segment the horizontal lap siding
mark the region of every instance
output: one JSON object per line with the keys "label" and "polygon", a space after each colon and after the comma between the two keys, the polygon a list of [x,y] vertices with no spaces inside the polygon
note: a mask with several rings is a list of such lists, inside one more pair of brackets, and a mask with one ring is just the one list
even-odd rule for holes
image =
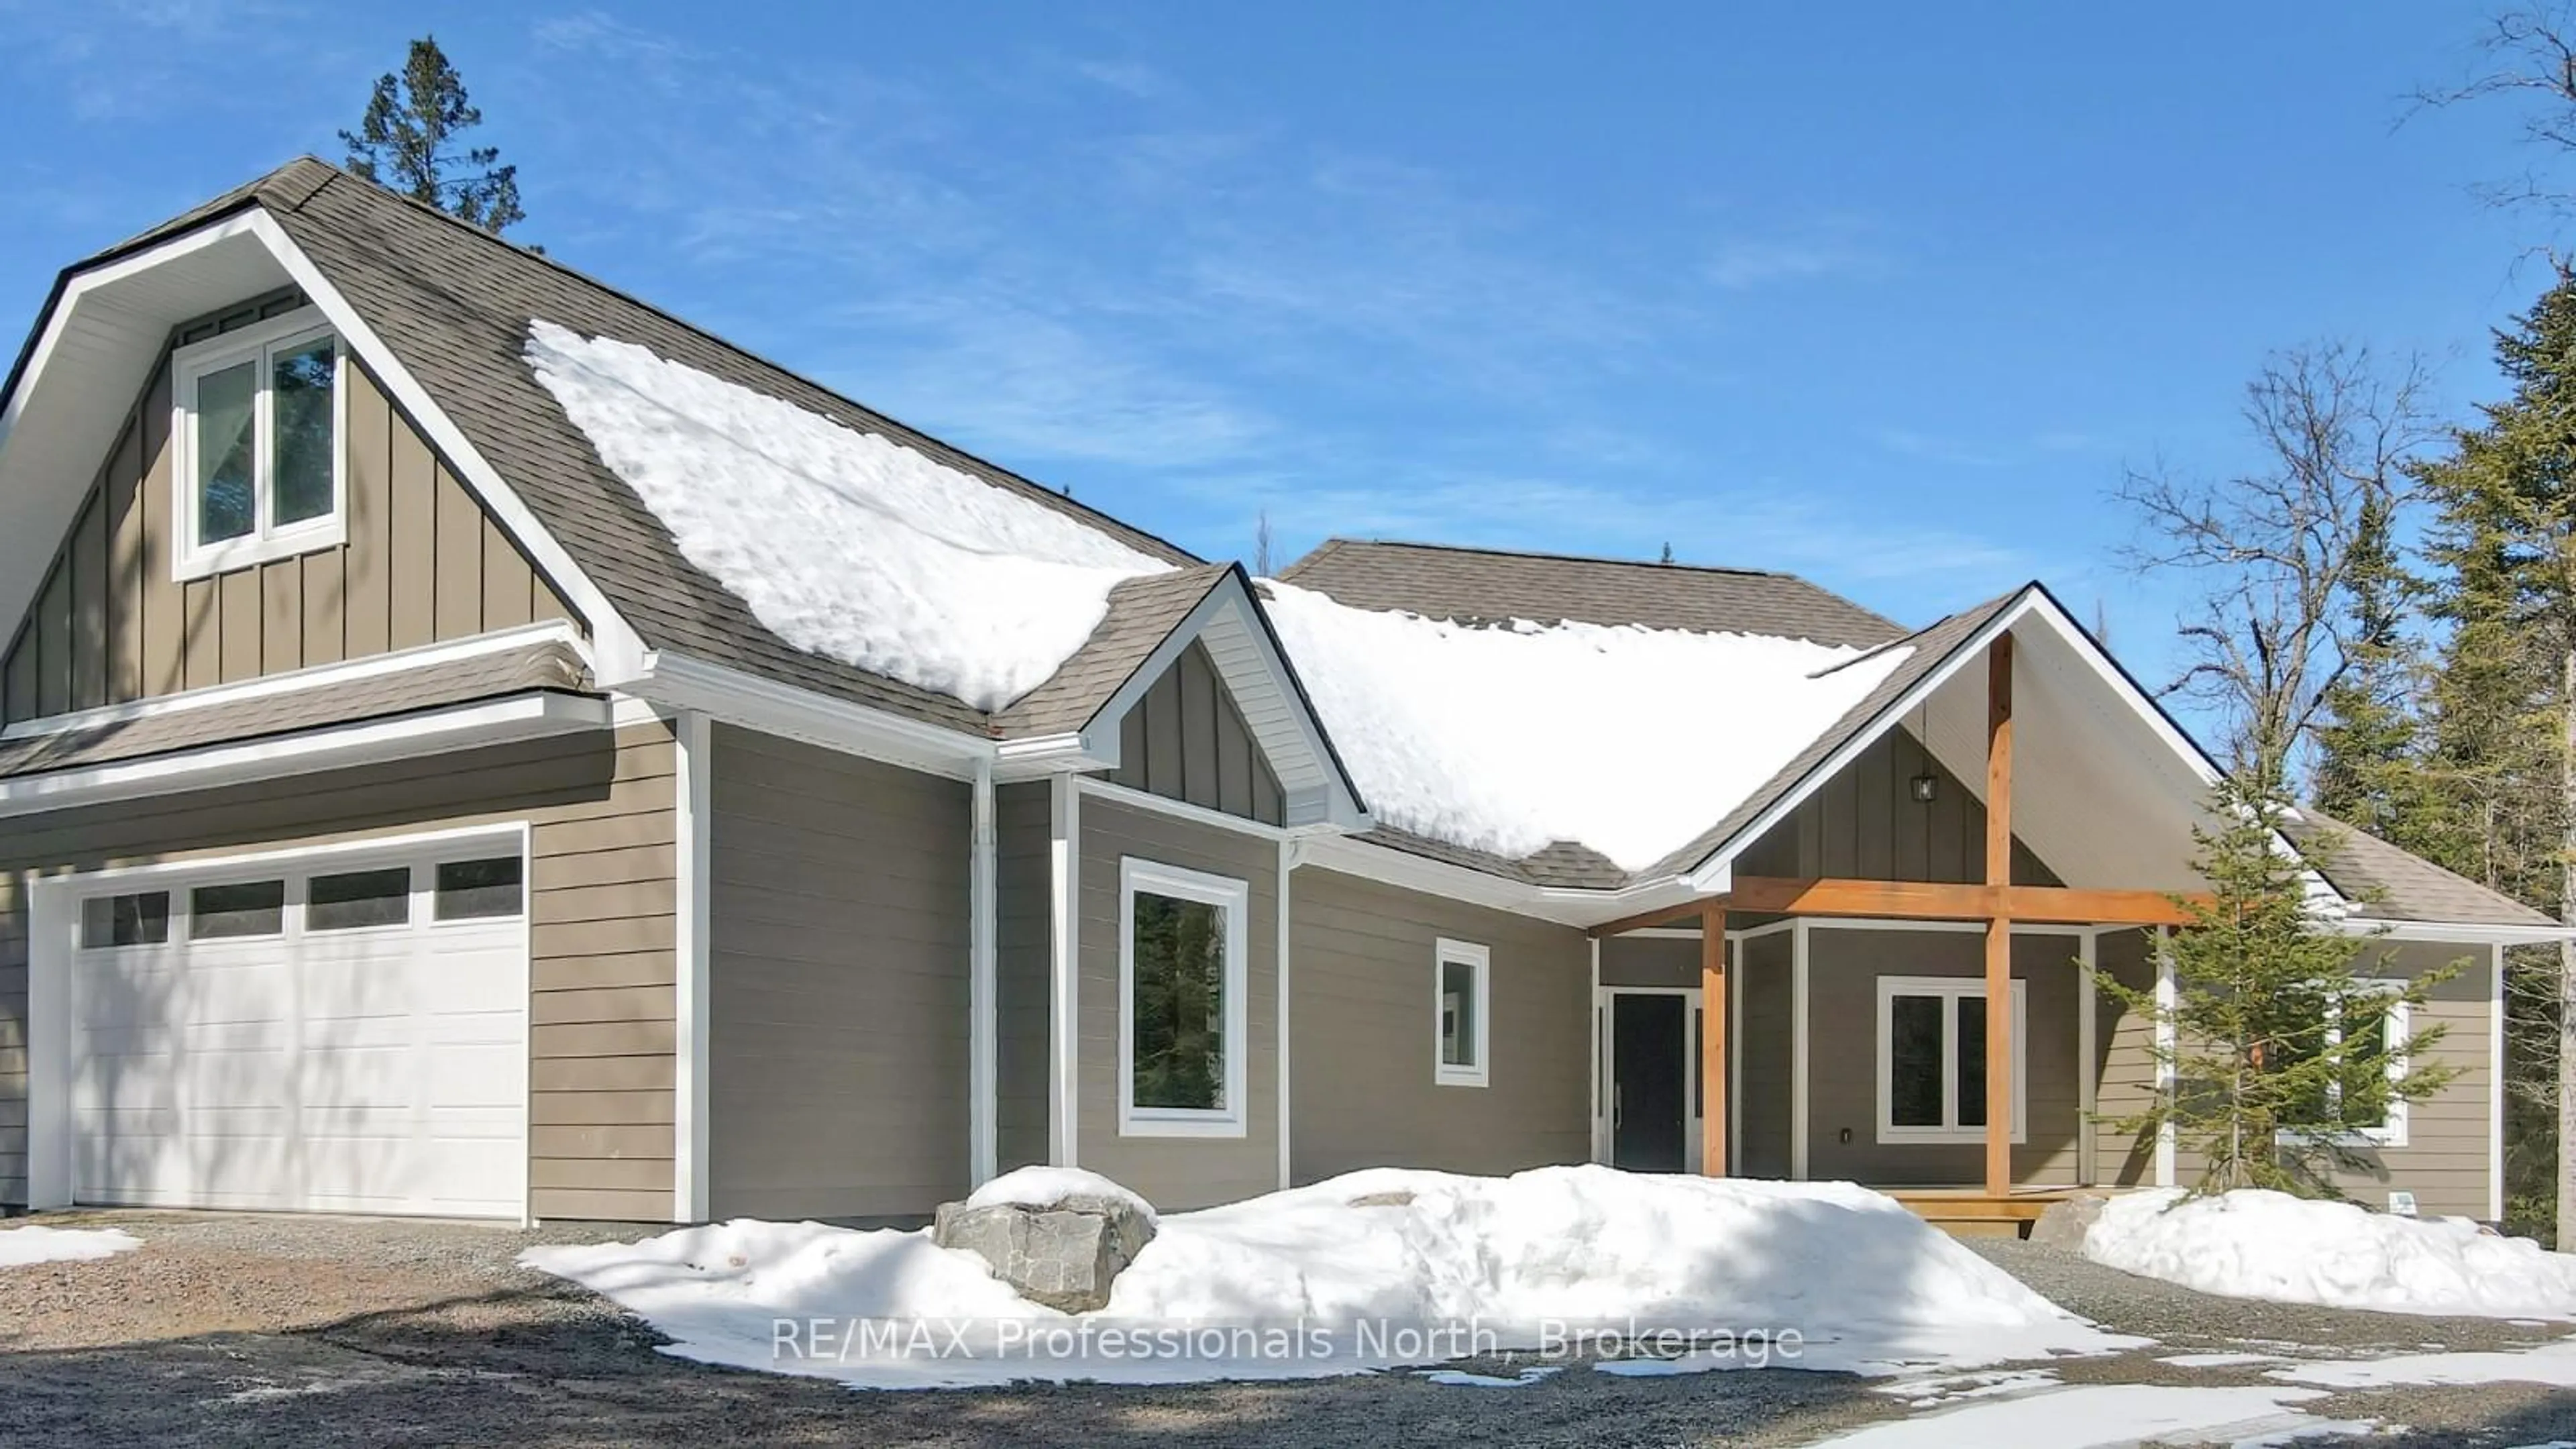
{"label": "horizontal lap siding", "polygon": [[[1589,1158],[1589,948],[1578,930],[1305,866],[1292,875],[1291,921],[1293,1050],[1292,1178],[1301,1184],[1363,1167],[1393,1165],[1494,1174]],[[1491,962],[1488,1086],[1436,1086],[1435,942],[1442,937],[1487,946]]]}
{"label": "horizontal lap siding", "polygon": [[185,583],[172,577],[178,502],[172,482],[171,381],[165,360],[136,400],[30,610],[0,659],[0,723],[273,674],[572,614],[561,598],[361,365],[346,368],[345,461],[347,535],[344,544]]}
{"label": "horizontal lap siding", "polygon": [[713,735],[710,936],[710,1206],[716,1215],[864,1217],[923,1215],[967,1190],[969,790],[964,784],[723,725]]}
{"label": "horizontal lap siding", "polygon": [[643,724],[617,733],[575,736],[12,820],[0,842],[0,1202],[24,1202],[26,875],[164,862],[518,820],[531,825],[531,1174],[533,1211],[540,1217],[667,1219],[671,1203],[672,749],[667,727]]}
{"label": "horizontal lap siding", "polygon": [[[1878,981],[1883,976],[1981,977],[1984,945],[1980,933],[1829,929],[1820,923],[1809,929],[1811,1040],[1836,1044],[1810,1053],[1809,1175],[1816,1179],[1847,1179],[1881,1185],[1961,1185],[1982,1180],[1982,1144],[1877,1143],[1878,1075],[1884,1069],[1877,1043]],[[2072,1185],[2077,1179],[2081,1115],[2077,1056],[2081,981],[2073,936],[2017,934],[2013,942],[2012,975],[2027,982],[2027,1141],[2013,1147],[2013,1173],[2016,1183]]]}
{"label": "horizontal lap siding", "polygon": [[[1273,840],[1167,815],[1093,795],[1081,801],[1079,924],[1079,1164],[1133,1187],[1159,1207],[1180,1209],[1234,1201],[1278,1187],[1277,916],[1278,845]],[[1121,1136],[1119,1123],[1120,859],[1131,857],[1246,881],[1251,906],[1247,932],[1247,1133],[1236,1138],[1158,1138]]]}

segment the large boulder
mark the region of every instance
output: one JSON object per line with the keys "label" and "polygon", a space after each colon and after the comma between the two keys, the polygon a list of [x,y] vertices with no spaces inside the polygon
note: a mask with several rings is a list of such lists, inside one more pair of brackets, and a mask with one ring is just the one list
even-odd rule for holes
{"label": "large boulder", "polygon": [[1054,1169],[1024,1169],[995,1180],[964,1202],[940,1205],[932,1231],[937,1245],[976,1253],[1024,1298],[1071,1314],[1106,1308],[1115,1279],[1151,1240],[1157,1228],[1153,1210],[1140,1198],[1106,1179]]}
{"label": "large boulder", "polygon": [[2087,1235],[2101,1215],[2107,1200],[2104,1196],[2087,1194],[2050,1203],[2034,1222],[2029,1239],[2032,1244],[2081,1257]]}

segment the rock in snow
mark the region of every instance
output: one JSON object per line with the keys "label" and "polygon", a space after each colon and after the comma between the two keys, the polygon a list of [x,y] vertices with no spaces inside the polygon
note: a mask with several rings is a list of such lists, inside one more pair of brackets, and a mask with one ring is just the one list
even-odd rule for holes
{"label": "rock in snow", "polygon": [[1218,1208],[1167,1214],[1098,1312],[1071,1317],[1024,1300],[974,1255],[939,1248],[929,1232],[866,1231],[742,1220],[621,1244],[532,1249],[522,1261],[607,1294],[676,1341],[665,1351],[712,1363],[826,1376],[874,1387],[964,1386],[1028,1379],[1158,1382],[1327,1376],[1511,1350],[1570,1360],[1607,1347],[1674,1354],[1681,1369],[1769,1366],[1888,1372],[1905,1365],[1961,1366],[2107,1350],[2127,1344],[2060,1309],[1886,1197],[1849,1184],[1797,1184],[1628,1174],[1590,1166],[1540,1169],[1501,1179],[1379,1168]]}
{"label": "rock in snow", "polygon": [[962,1202],[939,1205],[932,1240],[941,1248],[968,1251],[984,1259],[994,1273],[1030,1301],[1068,1313],[1092,1312],[1109,1306],[1115,1280],[1154,1237],[1157,1218],[1143,1198],[1099,1175],[1071,1169],[1028,1167],[1000,1176]]}
{"label": "rock in snow", "polygon": [[2179,1188],[2120,1195],[2109,1200],[2084,1240],[2084,1256],[2108,1266],[2219,1295],[2413,1314],[2576,1319],[2576,1257],[2547,1251],[2527,1239],[2504,1239],[2460,1218],[2418,1219],[2371,1212],[2353,1203],[2302,1199],[2275,1191],[2245,1189],[2191,1199]]}

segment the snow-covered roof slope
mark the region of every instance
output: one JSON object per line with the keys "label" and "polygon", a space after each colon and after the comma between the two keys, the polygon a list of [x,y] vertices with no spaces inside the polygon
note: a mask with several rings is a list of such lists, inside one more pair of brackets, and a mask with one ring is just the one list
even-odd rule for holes
{"label": "snow-covered roof slope", "polygon": [[1346,606],[1321,593],[1269,580],[1269,611],[1292,661],[1374,815],[1381,823],[1464,848],[1519,860],[1557,841],[1579,842],[1630,871],[1649,866],[1726,815],[1880,684],[1909,654],[1903,647],[1877,653],[1769,636],[1562,622],[1481,626]]}
{"label": "snow-covered roof slope", "polygon": [[747,603],[762,625],[795,647],[950,696],[982,710],[997,710],[1047,679],[1084,643],[1106,612],[1109,592],[1118,582],[1171,567],[1072,517],[941,464],[906,446],[607,337],[590,338],[542,319],[530,323],[527,364],[606,464],[664,522],[685,558]]}

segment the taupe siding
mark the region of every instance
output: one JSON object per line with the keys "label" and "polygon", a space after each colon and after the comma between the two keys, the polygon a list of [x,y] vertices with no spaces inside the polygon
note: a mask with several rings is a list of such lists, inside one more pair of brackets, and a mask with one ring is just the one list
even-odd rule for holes
{"label": "taupe siding", "polygon": [[170,385],[166,360],[129,413],[0,668],[0,721],[14,721],[303,668],[572,613],[361,366],[346,369],[347,542],[341,545],[181,584],[172,580],[173,510],[169,440]]}
{"label": "taupe siding", "polygon": [[1699,938],[1632,936],[1607,937],[1601,942],[1600,975],[1601,985],[1696,989],[1702,985],[1701,944]]}
{"label": "taupe siding", "polygon": [[1790,1172],[1792,1049],[1792,942],[1788,932],[1779,932],[1738,941],[1736,969],[1740,976],[1733,1043],[1738,1056],[1736,1081],[1737,1172],[1742,1176],[1785,1179]]}
{"label": "taupe siding", "polygon": [[[1877,991],[1881,976],[1978,977],[1984,971],[1980,933],[1835,929],[1816,924],[1809,934],[1810,1041],[1834,1044],[1810,1053],[1808,1167],[1814,1179],[1847,1179],[1879,1185],[1962,1185],[1982,1179],[1982,1144],[1877,1143]],[[2076,1180],[2080,1115],[2077,1012],[2081,986],[2074,936],[2017,932],[2013,942],[2013,976],[2027,982],[2027,1140],[2012,1150],[2016,1183],[2072,1185]]]}
{"label": "taupe siding", "polygon": [[[1583,1162],[1588,1158],[1589,946],[1579,930],[1303,866],[1292,875],[1292,1178],[1301,1183],[1368,1166],[1399,1165],[1478,1173],[1503,1173],[1543,1164]],[[1436,1086],[1434,954],[1440,936],[1485,945],[1490,954],[1489,1086]]]}
{"label": "taupe siding", "polygon": [[0,841],[0,1203],[25,1199],[26,875],[158,862],[508,820],[531,821],[531,1178],[533,1211],[545,1218],[664,1219],[671,1208],[674,940],[672,931],[673,751],[667,727],[647,724],[610,735],[578,736],[12,820]]}
{"label": "taupe siding", "polygon": [[[2490,1131],[2492,974],[2486,947],[2439,943],[2381,942],[2370,945],[2356,968],[2361,975],[2404,978],[2461,962],[2460,971],[2434,987],[2431,1001],[2411,1014],[2410,1029],[2420,1038],[2439,1025],[2444,1034],[2420,1048],[2422,1059],[2452,1065],[2459,1073],[2443,1090],[2409,1107],[2408,1145],[2370,1150],[2365,1167],[2335,1175],[2342,1192],[2373,1206],[2384,1205],[2389,1190],[2412,1191],[2422,1212],[2485,1218],[2492,1212],[2489,1194],[2492,1139]],[[2104,1067],[2098,1105],[2106,1116],[2138,1108],[2153,1090],[2152,1027],[2141,1013],[2124,1013],[2107,999],[2102,1003]],[[2103,1180],[2127,1186],[2154,1182],[2153,1146],[2102,1127],[2100,1157]],[[2142,933],[2121,933],[2116,958],[2107,935],[2102,958],[2125,982],[2152,983],[2154,971]],[[2177,1144],[2176,1182],[2187,1187],[2199,1179],[2205,1159],[2186,1144]]]}
{"label": "taupe siding", "polygon": [[721,725],[713,732],[710,936],[710,1205],[717,1217],[879,1216],[925,1214],[967,1190],[969,793],[966,784]]}
{"label": "taupe siding", "polygon": [[1049,1157],[1050,1014],[1052,917],[1052,787],[1045,781],[1001,786],[997,791],[997,1150],[999,1170],[1047,1162]]}
{"label": "taupe siding", "polygon": [[[1902,727],[1889,731],[1745,851],[1735,866],[1738,875],[1976,882],[1983,879],[1985,817],[1983,805]],[[2017,838],[2012,877],[2020,884],[2054,885],[2062,883]],[[1936,778],[1935,798],[1927,803],[1911,798],[1910,779],[1927,772]]]}
{"label": "taupe siding", "polygon": [[[1094,796],[1080,806],[1079,986],[1079,1165],[1125,1183],[1162,1208],[1179,1209],[1237,1200],[1278,1187],[1277,925],[1278,844],[1271,840]],[[1246,1134],[1229,1138],[1122,1137],[1119,1126],[1120,976],[1120,860],[1131,857],[1247,881],[1250,907],[1247,933],[1248,1016]]]}
{"label": "taupe siding", "polygon": [[1108,778],[1127,787],[1270,824],[1283,822],[1284,799],[1279,785],[1203,646],[1193,641],[1122,721],[1120,768]]}

